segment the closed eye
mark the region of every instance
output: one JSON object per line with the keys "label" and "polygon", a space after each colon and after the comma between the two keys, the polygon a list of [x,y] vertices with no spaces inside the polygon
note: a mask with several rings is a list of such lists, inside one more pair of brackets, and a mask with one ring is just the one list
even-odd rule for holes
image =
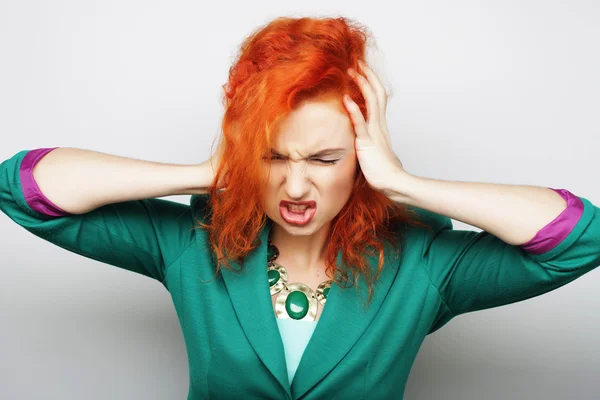
{"label": "closed eye", "polygon": [[[315,159],[310,159],[324,164],[335,164],[340,159],[333,160]],[[277,155],[272,155],[271,158],[271,160],[282,160],[283,158],[281,156]]]}
{"label": "closed eye", "polygon": [[334,164],[339,160],[327,160],[319,159],[315,159],[315,161],[316,161],[327,164]]}

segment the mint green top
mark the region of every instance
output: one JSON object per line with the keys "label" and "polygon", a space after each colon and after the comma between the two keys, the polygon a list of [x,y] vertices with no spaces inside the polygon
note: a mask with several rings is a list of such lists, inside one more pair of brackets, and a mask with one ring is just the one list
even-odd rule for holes
{"label": "mint green top", "polygon": [[[267,277],[267,239],[274,222],[268,219],[255,240],[256,245],[243,261],[230,263],[241,273],[225,269],[213,280],[216,263],[209,245],[207,232],[197,227],[196,219],[209,222],[209,195],[192,195],[189,205],[155,198],[108,204],[81,215],[51,216],[35,211],[26,200],[20,181],[20,165],[28,150],[23,150],[0,164],[0,210],[18,225],[38,237],[64,249],[107,265],[125,269],[154,279],[168,291],[181,325],[189,362],[189,400],[214,398],[223,399],[402,399],[409,373],[425,337],[462,314],[515,303],[552,291],[590,272],[600,264],[600,217],[599,208],[581,196],[581,218],[553,248],[538,254],[529,253],[484,231],[454,230],[450,218],[414,207],[409,207],[431,230],[406,224],[392,227],[403,239],[385,245],[385,260],[369,306],[365,307],[367,287],[361,276],[356,287],[344,288],[337,284],[332,285],[327,302],[297,366],[295,362],[302,347],[287,346],[283,343],[293,342],[282,323],[275,318]],[[374,272],[378,266],[378,257],[365,254],[368,265]],[[345,268],[341,251],[336,260],[339,266]]]}
{"label": "mint green top", "polygon": [[277,318],[277,321],[283,343],[289,382],[292,382],[301,358],[306,347],[313,333],[318,321],[309,321],[286,319]]}

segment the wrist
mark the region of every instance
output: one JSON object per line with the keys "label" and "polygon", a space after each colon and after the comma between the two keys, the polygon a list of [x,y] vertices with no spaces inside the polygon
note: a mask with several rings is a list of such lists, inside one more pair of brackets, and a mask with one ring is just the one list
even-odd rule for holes
{"label": "wrist", "polygon": [[200,164],[185,165],[180,171],[182,175],[180,188],[173,193],[175,195],[185,195],[204,194],[208,193],[208,189],[212,182],[214,175],[209,160],[208,160]]}
{"label": "wrist", "polygon": [[421,178],[409,173],[404,170],[401,170],[391,176],[389,185],[385,192],[388,197],[394,201],[402,204],[413,205],[411,194],[414,193],[414,189]]}

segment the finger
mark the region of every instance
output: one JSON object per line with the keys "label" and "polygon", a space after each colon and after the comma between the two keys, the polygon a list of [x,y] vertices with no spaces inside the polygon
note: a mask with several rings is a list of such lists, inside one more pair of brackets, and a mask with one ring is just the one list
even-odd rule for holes
{"label": "finger", "polygon": [[367,108],[367,121],[368,123],[372,122],[379,126],[379,107],[377,98],[376,94],[373,89],[366,77],[362,75],[352,68],[348,69],[348,74],[353,78],[357,85],[360,89],[365,99]]}
{"label": "finger", "polygon": [[360,60],[358,60],[358,64],[365,75],[368,79],[376,94],[378,101],[379,107],[379,111],[380,125],[387,133],[387,121],[386,114],[388,95],[385,87],[377,75],[367,64]]}
{"label": "finger", "polygon": [[358,138],[366,140],[370,140],[369,134],[366,121],[364,119],[359,107],[346,93],[343,97],[343,101],[348,111],[355,130],[356,134]]}
{"label": "finger", "polygon": [[387,101],[387,94],[385,88],[375,72],[370,68],[367,64],[360,60],[358,60],[358,65],[360,66],[362,73],[366,76],[374,91],[376,95],[380,109],[384,112],[386,107]]}
{"label": "finger", "polygon": [[387,127],[387,119],[386,115],[387,101],[388,97],[387,92],[381,81],[377,75],[367,64],[360,60],[357,61],[361,69],[369,81],[373,89],[376,94],[379,106],[379,125],[383,130],[386,142],[391,146],[391,141],[389,137],[389,133]]}

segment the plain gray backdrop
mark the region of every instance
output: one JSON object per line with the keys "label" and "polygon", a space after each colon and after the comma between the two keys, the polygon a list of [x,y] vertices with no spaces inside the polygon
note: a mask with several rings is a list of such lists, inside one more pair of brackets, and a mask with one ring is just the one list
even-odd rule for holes
{"label": "plain gray backdrop", "polygon": [[[378,46],[368,58],[393,95],[388,105],[388,122],[394,150],[410,173],[440,179],[563,187],[600,205],[598,178],[600,63],[600,4],[596,1],[315,1],[289,2],[275,1],[231,2],[108,0],[98,1],[0,1],[0,6],[0,160],[8,159],[20,150],[55,146],[84,148],[138,159],[183,164],[199,163],[207,159],[222,117],[221,93],[239,43],[256,28],[278,16],[347,16],[369,27]],[[34,236],[2,214],[0,218],[1,245],[0,314],[0,399],[185,399],[188,389],[187,356],[179,324],[167,290],[157,281],[65,251]],[[600,325],[600,271],[596,270],[551,293],[518,303],[459,316],[425,340],[409,377],[406,400],[429,399],[596,399],[600,390],[600,346],[597,332]],[[168,199],[187,203],[190,196],[173,196]],[[455,229],[479,229],[455,221]]]}

